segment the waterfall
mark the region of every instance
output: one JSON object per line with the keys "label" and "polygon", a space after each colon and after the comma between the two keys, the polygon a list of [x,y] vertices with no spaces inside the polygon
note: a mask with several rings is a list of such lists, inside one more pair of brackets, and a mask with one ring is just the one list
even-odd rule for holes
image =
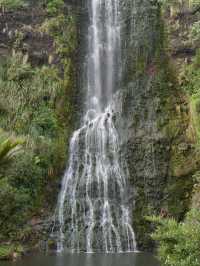
{"label": "waterfall", "polygon": [[132,217],[131,213],[129,175],[125,158],[122,158],[120,152],[120,138],[115,123],[115,103],[113,99],[114,94],[118,89],[121,76],[120,61],[120,8],[119,4],[120,0],[91,0],[89,3],[89,9],[90,21],[88,29],[88,44],[86,85],[87,89],[86,111],[81,128],[75,131],[71,139],[70,148],[70,156],[68,166],[62,181],[62,186],[59,197],[56,215],[58,236],[57,245],[58,252],[65,248],[75,252],[127,252],[136,251],[136,244],[134,231],[132,227]]}

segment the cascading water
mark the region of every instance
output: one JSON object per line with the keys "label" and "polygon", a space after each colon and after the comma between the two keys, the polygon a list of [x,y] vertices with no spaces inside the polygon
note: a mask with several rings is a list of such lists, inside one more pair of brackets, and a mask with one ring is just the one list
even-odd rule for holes
{"label": "cascading water", "polygon": [[136,251],[136,244],[134,232],[131,223],[131,211],[129,187],[129,175],[125,160],[120,154],[120,139],[116,128],[114,124],[115,118],[115,105],[112,99],[114,94],[118,88],[121,74],[120,67],[120,15],[119,0],[91,0],[89,5],[90,21],[88,32],[87,85],[87,110],[82,127],[78,130],[74,132],[70,145],[70,154],[69,165],[65,173],[62,183],[62,188],[59,197],[56,215],[58,236],[57,247],[58,251],[62,251],[65,248],[75,252],[79,252],[83,251],[90,252],[125,252]]}

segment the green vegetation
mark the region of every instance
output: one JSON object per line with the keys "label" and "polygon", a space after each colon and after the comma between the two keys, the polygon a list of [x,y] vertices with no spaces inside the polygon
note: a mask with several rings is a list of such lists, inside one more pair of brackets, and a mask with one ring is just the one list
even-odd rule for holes
{"label": "green vegetation", "polygon": [[[54,44],[49,57],[56,58],[56,64],[33,66],[28,54],[15,47],[15,41],[13,44],[13,53],[9,56],[0,58],[0,180],[0,258],[4,259],[10,257],[13,252],[17,252],[18,243],[24,243],[25,238],[31,242],[31,236],[33,232],[30,222],[33,217],[39,217],[49,211],[55,205],[59,181],[66,163],[68,141],[73,127],[73,115],[75,88],[75,80],[74,76],[75,70],[74,62],[77,42],[76,23],[73,13],[67,14],[64,9],[64,1],[53,0],[51,1],[43,1],[46,6],[47,16],[35,31],[50,37]],[[26,1],[0,1],[0,5],[11,11],[20,6]],[[35,236],[33,241],[37,241]]]}
{"label": "green vegetation", "polygon": [[61,12],[62,12],[62,11],[64,7],[64,0],[47,0],[46,4],[47,6],[47,12],[51,15],[55,15]]}
{"label": "green vegetation", "polygon": [[[192,64],[187,65],[183,73],[182,78],[183,89],[191,96],[196,96],[194,97],[200,96],[200,50],[198,50],[196,54],[196,56],[193,60]],[[199,39],[200,41],[200,38]]]}
{"label": "green vegetation", "polygon": [[24,7],[25,5],[25,0],[0,0],[0,7],[6,9],[6,10],[10,10],[17,9],[17,8]]}
{"label": "green vegetation", "polygon": [[200,5],[200,0],[176,0],[178,1],[170,0],[158,0],[159,4],[160,3],[166,7],[178,8],[183,7],[196,7]]}
{"label": "green vegetation", "polygon": [[200,37],[200,21],[197,21],[196,23],[195,21],[191,28],[191,31],[190,36],[193,42],[198,41],[199,41]]}
{"label": "green vegetation", "polygon": [[184,67],[183,71],[180,75],[180,79],[181,85],[183,89],[188,95],[190,99],[190,103],[192,116],[193,126],[194,126],[197,138],[197,147],[199,146],[200,142],[200,120],[199,116],[200,112],[200,50],[198,50],[195,57],[192,62],[192,63]]}
{"label": "green vegetation", "polygon": [[17,258],[18,257],[23,253],[23,247],[19,245],[1,245],[0,248],[0,258],[4,259],[4,260]]}
{"label": "green vegetation", "polygon": [[18,148],[20,144],[24,143],[23,142],[22,140],[9,137],[5,136],[5,133],[4,135],[3,132],[0,135],[0,166],[7,164],[10,160],[19,150]]}
{"label": "green vegetation", "polygon": [[[164,5],[162,6],[171,12],[166,14],[172,16],[171,21],[167,16],[167,21],[169,28],[170,37],[174,38],[170,47],[172,51],[178,48],[181,55],[176,55],[179,59],[174,58],[172,59],[177,60],[179,80],[178,88],[182,89],[186,96],[184,100],[189,103],[189,107],[186,113],[190,121],[186,120],[182,122],[182,126],[175,123],[172,127],[172,123],[176,118],[175,112],[171,117],[170,126],[170,131],[180,129],[185,127],[185,134],[195,142],[193,146],[188,147],[187,142],[177,143],[173,143],[171,150],[171,164],[173,180],[176,179],[175,187],[168,187],[167,192],[172,194],[168,203],[168,214],[166,218],[154,216],[146,219],[154,224],[156,229],[152,235],[152,239],[156,241],[158,249],[158,256],[163,266],[195,266],[200,265],[200,204],[199,197],[200,193],[199,176],[199,155],[200,133],[200,53],[198,44],[200,39],[199,28],[199,19],[198,8],[200,8],[200,1],[160,1]],[[181,198],[180,205],[177,201],[178,196],[182,189],[185,194],[185,198]],[[184,51],[188,48],[192,50],[191,54],[184,54],[186,60],[182,59]],[[179,109],[177,104],[177,114],[183,113],[185,109]],[[186,206],[181,214],[181,204]],[[185,125],[189,123],[190,125],[189,131]],[[184,214],[188,207],[190,210],[186,215]],[[173,42],[179,40],[179,44],[174,44]],[[182,132],[181,136],[182,140],[184,136]],[[180,130],[176,132],[180,135]],[[197,53],[193,56],[194,51]],[[180,121],[179,117],[176,121]],[[188,22],[190,19],[190,25]]]}
{"label": "green vegetation", "polygon": [[156,231],[152,234],[152,238],[159,243],[158,252],[158,256],[162,264],[166,266],[199,266],[200,264],[200,211],[195,208],[188,213],[186,218],[184,222],[179,223],[175,220],[170,218],[152,217],[147,219],[157,225]]}
{"label": "green vegetation", "polygon": [[[36,0],[36,4],[40,4],[42,7],[42,5],[46,7],[46,11],[47,11],[49,15],[54,16],[63,11],[63,9],[65,6],[64,0]],[[5,10],[11,11],[24,7],[28,6],[31,2],[31,0],[0,0],[0,8],[2,8]]]}
{"label": "green vegetation", "polygon": [[[18,238],[15,234],[23,230],[23,223],[30,217],[33,210],[42,204],[43,191],[48,179],[53,175],[55,179],[58,168],[59,159],[61,162],[65,156],[63,145],[64,141],[62,136],[59,141],[56,137],[64,135],[64,130],[55,109],[56,99],[62,91],[59,82],[59,78],[55,69],[45,66],[40,69],[32,67],[24,58],[21,54],[15,54],[5,62],[1,70],[0,89],[1,99],[1,121],[0,125],[6,132],[13,132],[19,136],[23,136],[25,143],[21,152],[11,162],[0,169],[1,174],[0,185],[0,203],[1,201],[0,215],[1,233],[0,238],[3,242],[7,238]],[[14,147],[15,143],[11,144],[8,140],[3,142],[4,145]],[[7,98],[6,106],[3,99]]]}

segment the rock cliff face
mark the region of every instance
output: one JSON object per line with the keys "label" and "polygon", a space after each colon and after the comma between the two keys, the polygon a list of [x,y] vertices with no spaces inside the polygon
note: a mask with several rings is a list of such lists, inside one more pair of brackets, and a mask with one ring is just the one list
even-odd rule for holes
{"label": "rock cliff face", "polygon": [[145,249],[152,247],[149,236],[152,227],[145,220],[145,216],[154,214],[171,215],[179,219],[183,218],[185,212],[189,204],[189,200],[192,187],[192,174],[196,168],[195,152],[193,148],[194,138],[194,133],[190,119],[190,110],[186,96],[181,91],[177,84],[175,74],[167,56],[164,45],[165,44],[164,25],[160,13],[160,9],[156,1],[138,1],[137,0],[123,2],[124,25],[122,48],[124,55],[123,71],[124,77],[121,91],[114,101],[121,103],[119,112],[116,115],[116,122],[121,134],[122,158],[128,161],[129,169],[132,183],[134,207],[133,212],[133,226],[136,233],[139,248]]}
{"label": "rock cliff face", "polygon": [[1,12],[0,21],[0,39],[1,37],[0,52],[1,56],[11,55],[12,49],[19,50],[23,52],[29,54],[29,58],[34,65],[40,65],[48,63],[48,57],[53,50],[53,42],[49,35],[42,35],[38,30],[39,26],[43,23],[47,15],[44,10],[38,6],[34,7],[30,6],[29,8],[22,9],[14,11],[7,11]]}

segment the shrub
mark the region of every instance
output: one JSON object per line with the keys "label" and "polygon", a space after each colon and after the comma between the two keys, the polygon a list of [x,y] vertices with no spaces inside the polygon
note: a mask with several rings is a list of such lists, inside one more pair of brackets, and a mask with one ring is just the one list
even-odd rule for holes
{"label": "shrub", "polygon": [[4,241],[8,239],[9,238],[11,238],[18,233],[18,230],[22,230],[23,229],[22,225],[24,224],[24,219],[28,217],[27,216],[28,206],[30,206],[30,198],[26,190],[19,190],[10,185],[8,179],[6,178],[1,178],[0,181],[0,229],[1,227],[0,236],[0,241]]}
{"label": "shrub", "polygon": [[14,252],[15,254],[15,258],[23,253],[23,251],[24,251],[22,246],[20,245],[10,245],[6,244],[8,245],[0,245],[0,260],[3,260],[12,259]]}
{"label": "shrub", "polygon": [[[48,123],[55,124],[55,119],[53,113],[55,113],[55,105],[56,97],[61,89],[60,82],[56,69],[52,67],[32,68],[24,59],[22,54],[18,53],[13,55],[4,65],[3,76],[0,77],[0,88],[1,86],[0,95],[0,104],[2,112],[2,119],[0,124],[5,130],[10,131],[14,130],[17,134],[30,134],[33,132],[32,128],[38,128],[38,118],[36,122],[36,114],[38,117],[38,110],[43,111],[46,118],[48,117]],[[46,130],[50,129],[46,126],[41,134],[46,134]],[[3,100],[7,98],[6,102]],[[51,117],[53,121],[50,121]]]}
{"label": "shrub", "polygon": [[48,0],[47,3],[47,12],[51,15],[56,15],[57,13],[63,9],[64,9],[64,1],[62,0]]}
{"label": "shrub", "polygon": [[74,52],[76,48],[77,42],[76,21],[74,17],[75,16],[70,15],[66,17],[64,14],[60,14],[59,16],[53,17],[52,18],[45,21],[41,27],[41,31],[46,33],[53,37],[56,50],[57,54],[59,54],[63,59],[67,57],[71,57]]}
{"label": "shrub", "polygon": [[0,0],[0,7],[5,8],[9,10],[11,10],[19,8],[25,6],[25,1],[23,0]]}
{"label": "shrub", "polygon": [[192,41],[196,42],[194,41],[199,41],[200,39],[200,21],[195,22],[193,25],[192,24],[190,36],[192,40]]}
{"label": "shrub", "polygon": [[192,63],[193,64],[188,65],[183,73],[183,75],[181,76],[183,87],[184,90],[188,92],[188,94],[197,96],[198,94],[200,97],[200,50],[198,50],[196,55]]}
{"label": "shrub", "polygon": [[0,259],[3,260],[10,259],[14,250],[13,246],[9,245],[1,245],[0,248]]}
{"label": "shrub", "polygon": [[188,213],[186,218],[184,222],[179,223],[173,219],[164,219],[160,217],[152,217],[148,219],[157,225],[156,231],[152,234],[152,238],[159,243],[158,252],[158,256],[162,264],[166,266],[200,266],[200,210],[194,209]]}

